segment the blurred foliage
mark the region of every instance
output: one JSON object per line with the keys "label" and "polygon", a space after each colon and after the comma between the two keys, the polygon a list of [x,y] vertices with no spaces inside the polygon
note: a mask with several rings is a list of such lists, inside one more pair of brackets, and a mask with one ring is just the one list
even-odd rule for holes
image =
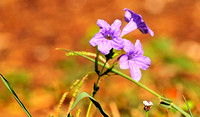
{"label": "blurred foliage", "polygon": [[173,48],[175,45],[173,41],[173,39],[165,37],[159,37],[152,39],[149,43],[143,46],[144,47],[145,55],[149,56],[153,62],[153,63],[155,62],[156,64],[157,59],[161,59],[165,64],[169,64],[176,65],[177,69],[193,71],[197,68],[195,65],[195,63],[185,55],[181,53],[176,53],[178,52],[174,49]]}

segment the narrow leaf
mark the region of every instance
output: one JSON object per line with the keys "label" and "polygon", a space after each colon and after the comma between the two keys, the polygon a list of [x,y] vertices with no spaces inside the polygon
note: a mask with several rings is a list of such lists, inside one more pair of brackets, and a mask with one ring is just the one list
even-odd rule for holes
{"label": "narrow leaf", "polygon": [[114,64],[109,68],[102,74],[100,75],[102,76],[107,74],[112,71],[112,70],[116,64]]}
{"label": "narrow leaf", "polygon": [[[80,94],[79,95],[76,99],[73,105],[72,106],[71,111],[70,109],[70,113],[73,109],[74,107],[75,109],[75,107],[81,99],[88,97],[93,103],[100,112],[104,117],[109,117],[104,111],[98,102],[91,96],[87,93],[85,92],[83,92]],[[69,112],[68,117],[70,117],[71,116]]]}
{"label": "narrow leaf", "polygon": [[162,106],[166,108],[171,109],[171,105],[167,104],[163,102],[162,103],[161,101],[160,106]]}
{"label": "narrow leaf", "polygon": [[1,78],[4,83],[8,89],[12,94],[16,100],[25,112],[26,113],[28,117],[31,117],[31,115],[28,111],[24,105],[20,100],[17,95],[12,88],[10,84],[2,74],[0,74],[1,76]]}
{"label": "narrow leaf", "polygon": [[113,58],[120,54],[121,52],[120,50],[119,52],[115,52],[113,56],[111,57]]}
{"label": "narrow leaf", "polygon": [[169,104],[173,103],[172,102],[172,100],[162,97],[161,100],[166,103]]}
{"label": "narrow leaf", "polygon": [[187,102],[187,101],[183,95],[182,95],[185,102],[187,106],[189,112],[191,116],[192,117],[193,117],[193,115]]}

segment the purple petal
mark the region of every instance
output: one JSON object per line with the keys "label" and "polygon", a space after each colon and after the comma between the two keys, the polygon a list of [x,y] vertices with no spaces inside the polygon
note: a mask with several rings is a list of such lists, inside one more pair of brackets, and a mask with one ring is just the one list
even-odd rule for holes
{"label": "purple petal", "polygon": [[143,22],[142,17],[141,15],[134,13],[133,13],[132,17],[134,22],[137,24],[140,24],[138,23]]}
{"label": "purple petal", "polygon": [[137,25],[133,20],[132,18],[129,23],[123,28],[121,35],[121,37],[131,32],[136,29],[137,29]]}
{"label": "purple petal", "polygon": [[142,75],[141,74],[140,68],[133,62],[131,61],[129,61],[129,65],[131,76],[134,80],[138,82],[141,78]]}
{"label": "purple petal", "polygon": [[150,29],[142,19],[142,16],[133,12],[133,11],[126,8],[123,10],[127,11],[125,13],[125,20],[126,22],[130,22],[132,18],[133,22],[135,22],[137,26],[137,27],[143,34],[147,34],[148,33],[152,36],[154,36],[154,32]]}
{"label": "purple petal", "polygon": [[133,21],[137,24],[141,22],[142,20],[142,19],[141,15],[134,13],[133,11],[126,8],[123,10],[127,11],[125,13],[125,20],[126,22],[130,22],[131,19],[133,19]]}
{"label": "purple petal", "polygon": [[115,20],[111,26],[111,30],[114,36],[120,36],[121,32],[120,27],[121,29],[121,21],[117,19],[118,20]]}
{"label": "purple petal", "polygon": [[119,64],[121,69],[128,69],[129,67],[128,60],[128,56],[124,54],[124,55],[121,56],[119,60]]}
{"label": "purple petal", "polygon": [[116,37],[118,38],[113,38],[112,41],[112,47],[117,50],[120,50],[124,48],[124,40],[120,37]]}
{"label": "purple petal", "polygon": [[135,64],[140,68],[144,70],[147,70],[149,67],[151,63],[151,61],[148,57],[142,56],[137,56],[133,57],[130,61],[134,61]]}
{"label": "purple petal", "polygon": [[148,29],[149,34],[153,37],[154,36],[154,32],[149,28]]}
{"label": "purple petal", "polygon": [[143,56],[144,52],[142,46],[140,42],[141,41],[137,39],[135,44],[135,48],[134,52],[137,56],[140,55],[138,56]]}
{"label": "purple petal", "polygon": [[138,29],[144,34],[148,34],[148,33],[152,36],[154,36],[154,32],[147,26],[145,22],[140,22],[138,25]]}
{"label": "purple petal", "polygon": [[124,39],[124,51],[129,55],[133,53],[135,49],[135,48],[131,41]]}
{"label": "purple petal", "polygon": [[107,55],[110,51],[112,49],[111,40],[108,40],[106,39],[104,40],[98,44],[98,49],[102,54]]}
{"label": "purple petal", "polygon": [[99,19],[98,18],[97,25],[101,28],[99,29],[103,29],[104,32],[109,31],[110,27],[110,26],[106,21]]}
{"label": "purple petal", "polygon": [[130,10],[126,8],[124,8],[124,11],[126,11],[125,14],[125,21],[128,22],[131,20],[133,12]]}
{"label": "purple petal", "polygon": [[94,37],[89,41],[90,45],[92,45],[94,47],[100,43],[101,41],[105,39],[103,35],[100,33],[96,33]]}

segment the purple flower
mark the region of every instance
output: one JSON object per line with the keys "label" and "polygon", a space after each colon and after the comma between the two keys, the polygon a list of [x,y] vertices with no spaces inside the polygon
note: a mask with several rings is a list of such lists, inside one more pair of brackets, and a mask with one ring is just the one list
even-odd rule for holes
{"label": "purple flower", "polygon": [[130,10],[126,8],[123,10],[127,11],[125,13],[125,21],[127,22],[131,22],[132,26],[132,31],[138,28],[143,34],[147,34],[148,33],[152,36],[154,36],[154,32],[150,29],[142,19],[142,16],[138,14],[137,14]]}
{"label": "purple flower", "polygon": [[148,57],[143,56],[144,52],[141,44],[139,40],[136,40],[135,46],[133,45],[131,41],[124,39],[124,50],[126,53],[127,54],[123,54],[120,58],[119,60],[120,68],[123,69],[130,69],[131,76],[134,80],[139,81],[141,78],[141,73],[140,68],[144,70],[148,69],[149,65],[150,67],[151,61]]}
{"label": "purple flower", "polygon": [[117,50],[121,50],[124,46],[124,41],[121,37],[121,29],[120,31],[121,25],[121,21],[119,20],[115,20],[113,24],[110,26],[106,21],[99,19],[97,22],[97,24],[100,28],[99,32],[95,34],[95,36],[88,42],[93,46],[99,45],[98,46],[98,50],[105,55],[109,54],[110,50],[113,48]]}

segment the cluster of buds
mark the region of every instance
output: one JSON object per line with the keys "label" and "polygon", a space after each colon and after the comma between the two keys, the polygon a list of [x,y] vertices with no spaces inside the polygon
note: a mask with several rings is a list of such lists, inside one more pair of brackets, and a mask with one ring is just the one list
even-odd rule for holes
{"label": "cluster of buds", "polygon": [[146,112],[150,110],[150,109],[153,104],[151,101],[143,101],[144,107],[144,109]]}

